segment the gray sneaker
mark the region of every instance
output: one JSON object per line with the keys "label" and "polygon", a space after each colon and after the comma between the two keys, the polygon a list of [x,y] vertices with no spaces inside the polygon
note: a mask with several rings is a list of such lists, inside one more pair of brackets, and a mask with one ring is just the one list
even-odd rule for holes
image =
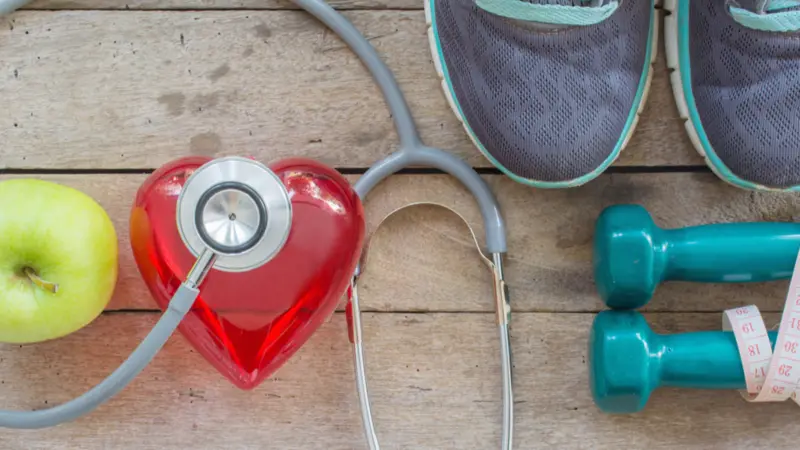
{"label": "gray sneaker", "polygon": [[424,0],[433,59],[448,101],[476,146],[491,163],[517,182],[541,188],[566,188],[580,185],[595,178],[614,162],[633,134],[649,88],[657,46],[658,26],[654,0]]}
{"label": "gray sneaker", "polygon": [[672,13],[665,18],[665,42],[668,64],[674,70],[671,79],[679,110],[694,145],[717,175],[732,184],[745,189],[779,191],[800,191],[800,0],[665,0],[664,7]]}

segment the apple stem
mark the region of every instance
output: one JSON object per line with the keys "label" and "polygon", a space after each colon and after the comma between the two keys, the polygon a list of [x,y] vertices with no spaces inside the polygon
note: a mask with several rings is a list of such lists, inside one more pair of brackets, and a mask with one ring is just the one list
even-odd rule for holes
{"label": "apple stem", "polygon": [[35,285],[52,293],[57,293],[58,289],[58,284],[52,283],[44,280],[39,277],[32,268],[26,266],[23,270],[25,274]]}

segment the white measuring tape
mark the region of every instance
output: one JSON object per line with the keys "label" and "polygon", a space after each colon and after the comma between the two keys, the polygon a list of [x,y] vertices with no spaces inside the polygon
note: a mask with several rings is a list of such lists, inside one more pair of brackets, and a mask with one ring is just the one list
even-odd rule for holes
{"label": "white measuring tape", "polygon": [[800,405],[797,393],[800,376],[800,253],[798,253],[783,312],[774,351],[772,350],[767,329],[757,307],[752,305],[726,310],[723,317],[723,328],[727,331],[733,331],[740,354],[746,382],[746,391],[741,391],[742,396],[749,402],[769,402],[784,401],[790,397]]}

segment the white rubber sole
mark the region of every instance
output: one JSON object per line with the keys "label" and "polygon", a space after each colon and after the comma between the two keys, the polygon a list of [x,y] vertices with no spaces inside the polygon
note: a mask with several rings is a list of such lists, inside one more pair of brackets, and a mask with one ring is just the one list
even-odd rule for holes
{"label": "white rubber sole", "polygon": [[678,30],[678,21],[677,10],[678,0],[663,0],[663,8],[671,14],[664,16],[664,36],[667,65],[672,71],[670,75],[670,81],[680,117],[684,122],[684,126],[694,148],[703,159],[705,163],[717,177],[729,184],[738,188],[756,191],[785,192],[789,189],[774,188],[743,180],[737,181],[723,174],[711,160],[705,151],[697,130],[690,118],[689,109],[681,76]]}
{"label": "white rubber sole", "polygon": [[[437,42],[432,22],[432,13],[430,9],[431,0],[423,0],[424,6],[427,33],[432,59],[440,82],[440,86],[451,109],[459,121],[475,147],[489,159],[482,149],[482,146],[470,130],[464,118],[460,113],[451,93],[446,80],[437,48]],[[654,72],[653,67],[658,54],[660,30],[660,21],[657,15],[653,22],[653,27],[651,39],[651,53],[650,64],[643,94],[637,109],[635,117],[618,153],[609,165],[613,165],[628,145],[637,128],[640,117],[647,102]],[[577,187],[592,181],[602,173],[598,173],[590,177],[583,176],[575,180],[563,182],[565,188],[570,187]],[[654,14],[658,15],[658,9],[654,7]],[[659,6],[660,1],[656,1],[654,6]]]}

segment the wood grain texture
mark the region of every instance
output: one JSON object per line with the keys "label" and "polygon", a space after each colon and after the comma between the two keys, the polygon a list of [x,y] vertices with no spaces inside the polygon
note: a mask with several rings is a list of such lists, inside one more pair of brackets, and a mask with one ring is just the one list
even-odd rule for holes
{"label": "wood grain texture", "polygon": [[[250,10],[299,9],[292,1],[287,0],[151,0],[38,0],[26,6],[25,9],[43,10],[188,10],[229,10],[233,9]],[[424,7],[421,2],[414,0],[332,0],[327,2],[336,9],[416,9],[420,10]]]}
{"label": "wood grain texture", "polygon": [[[190,9],[194,10],[265,9],[297,9],[296,5],[288,0],[36,0],[25,7],[25,9],[48,10],[87,10],[177,10]],[[331,0],[326,2],[337,9],[422,9],[423,5],[419,1],[399,0]],[[657,7],[661,6],[661,0],[656,0]]]}
{"label": "wood grain texture", "polygon": [[[312,156],[337,167],[367,167],[397,147],[394,125],[381,95],[362,64],[336,36],[303,11],[148,11],[23,11],[0,24],[0,100],[13,107],[0,109],[0,127],[3,143],[0,149],[0,168],[154,168],[172,158],[189,153],[210,155],[253,154],[264,160],[291,155]],[[476,167],[492,167],[474,147],[444,99],[431,59],[423,11],[351,11],[344,14],[367,36],[397,76],[426,143],[452,151]],[[674,104],[662,51],[658,60],[647,106],[628,148],[622,154],[616,165],[703,165],[690,143]]]}
{"label": "wood grain texture", "polygon": [[[0,430],[0,447],[11,449],[86,449],[267,449],[300,450],[312,449],[349,450],[364,448],[344,315],[336,314],[285,366],[252,392],[239,391],[214,371],[179,335],[174,335],[152,364],[119,395],[83,419],[51,429],[31,431]],[[515,373],[517,449],[569,448],[574,449],[752,449],[768,444],[770,448],[795,448],[797,406],[790,402],[779,404],[748,404],[734,391],[657,390],[642,414],[615,417],[598,412],[591,398],[588,385],[586,344],[593,314],[516,314],[512,324]],[[445,450],[490,449],[499,446],[500,386],[496,331],[493,314],[364,314],[367,366],[377,430],[385,448]],[[84,330],[60,340],[34,346],[0,346],[0,388],[3,408],[30,410],[56,405],[83,393],[113,370],[153,326],[157,315],[149,313],[108,314]],[[654,314],[649,317],[657,333],[720,329],[719,314]]]}
{"label": "wood grain texture", "polygon": [[[264,161],[298,155],[316,158],[335,167],[365,168],[397,147],[397,136],[381,95],[361,63],[334,34],[287,0],[37,0],[26,10],[0,20],[0,102],[0,169],[152,169],[178,156],[252,154]],[[800,206],[798,196],[746,192],[726,185],[709,173],[607,174],[580,188],[556,191],[533,190],[496,174],[483,176],[499,199],[509,230],[505,270],[511,293],[518,449],[708,449],[795,448],[794,404],[747,404],[736,392],[657,390],[644,413],[624,417],[601,414],[594,406],[588,388],[587,338],[594,312],[602,308],[591,277],[591,244],[596,217],[605,206],[620,203],[643,203],[662,227],[745,221],[793,221]],[[361,284],[368,371],[378,433],[385,449],[497,449],[500,436],[500,390],[498,345],[489,274],[478,258],[466,226],[454,215],[440,208],[421,206],[394,215],[376,234]],[[239,391],[220,376],[177,333],[149,367],[123,392],[89,416],[55,428],[29,431],[0,430],[0,449],[214,449],[349,450],[365,448],[345,321],[339,312],[286,365],[254,391]],[[109,310],[84,329],[60,340],[29,346],[0,345],[0,409],[32,410],[56,405],[80,395],[112,372],[146,335],[159,317],[131,256],[127,222],[134,193],[146,175],[25,175],[71,185],[96,198],[109,212],[120,236],[120,280]],[[431,61],[421,2],[406,0],[335,0],[330,3],[344,13],[369,39],[399,79],[426,144],[448,149],[476,167],[492,167],[472,145],[444,99]],[[672,283],[661,286],[646,311],[657,333],[720,329],[721,309],[756,303],[762,311],[780,312],[788,281],[765,284],[716,285]],[[685,132],[670,90],[662,41],[648,101],[636,132],[616,166],[702,166]],[[482,241],[483,225],[472,198],[453,178],[441,175],[397,175],[378,186],[365,202],[370,231],[389,212],[411,202],[432,201],[452,208],[465,217]],[[766,325],[776,324],[779,315],[770,312]]]}
{"label": "wood grain texture", "polygon": [[[497,174],[484,177],[498,198],[507,223],[509,248],[505,268],[515,311],[597,311],[604,307],[596,295],[591,268],[591,245],[595,220],[604,207],[620,203],[638,203],[649,209],[661,227],[679,227],[711,223],[754,221],[792,221],[800,207],[799,196],[747,192],[718,181],[713,174],[606,174],[586,186],[572,190],[550,191],[529,189]],[[366,309],[382,311],[492,311],[494,307],[489,274],[479,258],[466,225],[453,213],[439,207],[417,206],[394,215],[377,231],[359,289]],[[128,220],[134,195],[146,175],[36,175],[41,178],[73,186],[96,198],[114,220],[120,243],[120,281],[110,309],[154,309],[154,304],[141,281],[132,256],[128,236]],[[380,185],[367,198],[366,209],[370,232],[388,213],[411,202],[436,202],[454,209],[474,227],[479,240],[483,243],[483,222],[471,196],[456,180],[444,175],[396,175]],[[718,284],[668,283],[661,286],[646,309],[656,311],[718,311],[744,304],[756,303],[764,311],[781,311],[789,280],[762,284]],[[347,176],[353,183],[358,176]]]}

